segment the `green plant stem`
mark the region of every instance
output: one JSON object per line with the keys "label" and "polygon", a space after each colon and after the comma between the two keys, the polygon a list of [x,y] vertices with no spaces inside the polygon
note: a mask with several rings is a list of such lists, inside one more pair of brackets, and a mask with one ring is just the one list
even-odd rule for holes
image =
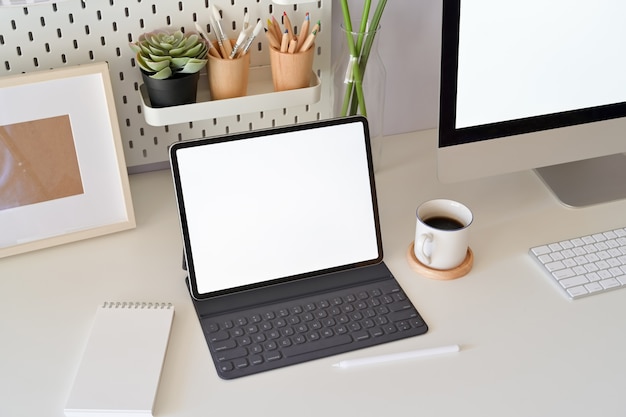
{"label": "green plant stem", "polygon": [[[351,35],[352,29],[351,19],[347,0],[341,0],[342,11],[344,20],[344,28],[346,32],[347,40],[349,48],[349,52],[351,56],[346,68],[346,78],[344,81],[346,84],[346,88],[343,100],[342,110],[341,115],[346,117],[348,109],[350,105],[350,101],[352,97],[352,91],[354,77],[351,71],[351,66],[353,65],[353,61],[352,56],[353,48],[350,48]],[[347,75],[350,74],[349,77]]]}
{"label": "green plant stem", "polygon": [[[359,56],[359,66],[360,74],[364,76],[367,64],[376,32],[379,28],[380,22],[387,0],[380,0],[378,3],[373,15],[370,27],[372,33],[368,32],[368,36],[365,38],[365,42]],[[352,102],[350,110],[351,114],[356,114],[356,103]],[[363,27],[363,22],[360,26]]]}
{"label": "green plant stem", "polygon": [[369,13],[371,6],[371,0],[366,0],[364,6],[362,14],[360,27],[358,39],[356,49],[357,47],[357,53],[360,55],[362,51],[363,39],[364,35],[367,30],[367,24],[369,17]]}
{"label": "green plant stem", "polygon": [[353,85],[355,85],[359,107],[363,116],[367,115],[362,88],[362,80],[360,68],[358,64],[358,56],[352,33],[352,27],[347,0],[341,0],[341,3],[344,20],[344,24],[346,32],[348,46],[351,57],[357,57],[356,61],[352,59],[348,65],[352,65],[352,75],[354,79],[354,82],[350,80],[347,84],[346,91],[342,108],[342,115],[346,117],[348,109]]}
{"label": "green plant stem", "polygon": [[[369,13],[371,8],[371,0],[366,0],[364,4],[359,31],[357,38],[356,51],[356,59],[351,59],[348,65],[358,65],[361,56],[363,44],[363,39],[367,30],[367,25],[369,17]],[[352,81],[349,87],[349,93],[347,90],[345,94],[347,99],[344,98],[344,104],[350,106],[349,115],[355,115],[359,103],[354,98],[356,91],[356,87]],[[362,78],[364,75],[363,70],[361,72]]]}

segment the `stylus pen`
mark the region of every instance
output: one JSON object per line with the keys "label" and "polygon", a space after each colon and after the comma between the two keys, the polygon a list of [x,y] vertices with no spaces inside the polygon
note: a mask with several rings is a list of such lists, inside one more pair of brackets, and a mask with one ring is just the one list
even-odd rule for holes
{"label": "stylus pen", "polygon": [[437,355],[459,352],[460,350],[460,345],[452,345],[432,348],[422,349],[385,355],[355,359],[340,361],[332,366],[344,369],[366,365],[377,364],[395,361],[404,360]]}

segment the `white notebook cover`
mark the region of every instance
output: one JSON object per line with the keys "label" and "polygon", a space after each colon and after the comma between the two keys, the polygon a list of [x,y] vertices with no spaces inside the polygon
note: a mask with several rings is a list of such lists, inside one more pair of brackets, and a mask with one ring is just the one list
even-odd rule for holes
{"label": "white notebook cover", "polygon": [[65,408],[65,415],[69,417],[96,416],[102,417],[113,416],[151,416],[167,346],[175,308],[171,304],[153,303],[106,303],[98,308],[87,344]]}

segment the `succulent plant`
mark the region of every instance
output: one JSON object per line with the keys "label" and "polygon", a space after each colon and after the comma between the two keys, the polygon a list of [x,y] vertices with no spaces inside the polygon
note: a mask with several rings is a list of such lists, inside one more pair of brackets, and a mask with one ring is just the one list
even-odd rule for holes
{"label": "succulent plant", "polygon": [[149,74],[152,79],[166,79],[178,74],[195,73],[199,71],[206,65],[208,48],[204,40],[196,33],[186,34],[178,30],[172,33],[161,31],[146,33],[140,36],[137,42],[130,43],[130,48],[136,52],[136,60],[140,68]]}

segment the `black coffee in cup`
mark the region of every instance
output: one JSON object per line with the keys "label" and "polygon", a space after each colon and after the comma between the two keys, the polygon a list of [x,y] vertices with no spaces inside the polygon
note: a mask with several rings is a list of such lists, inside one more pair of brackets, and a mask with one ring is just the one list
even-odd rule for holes
{"label": "black coffee in cup", "polygon": [[443,216],[436,216],[424,220],[424,223],[434,228],[441,230],[457,230],[463,228],[464,224],[459,221],[455,219]]}

